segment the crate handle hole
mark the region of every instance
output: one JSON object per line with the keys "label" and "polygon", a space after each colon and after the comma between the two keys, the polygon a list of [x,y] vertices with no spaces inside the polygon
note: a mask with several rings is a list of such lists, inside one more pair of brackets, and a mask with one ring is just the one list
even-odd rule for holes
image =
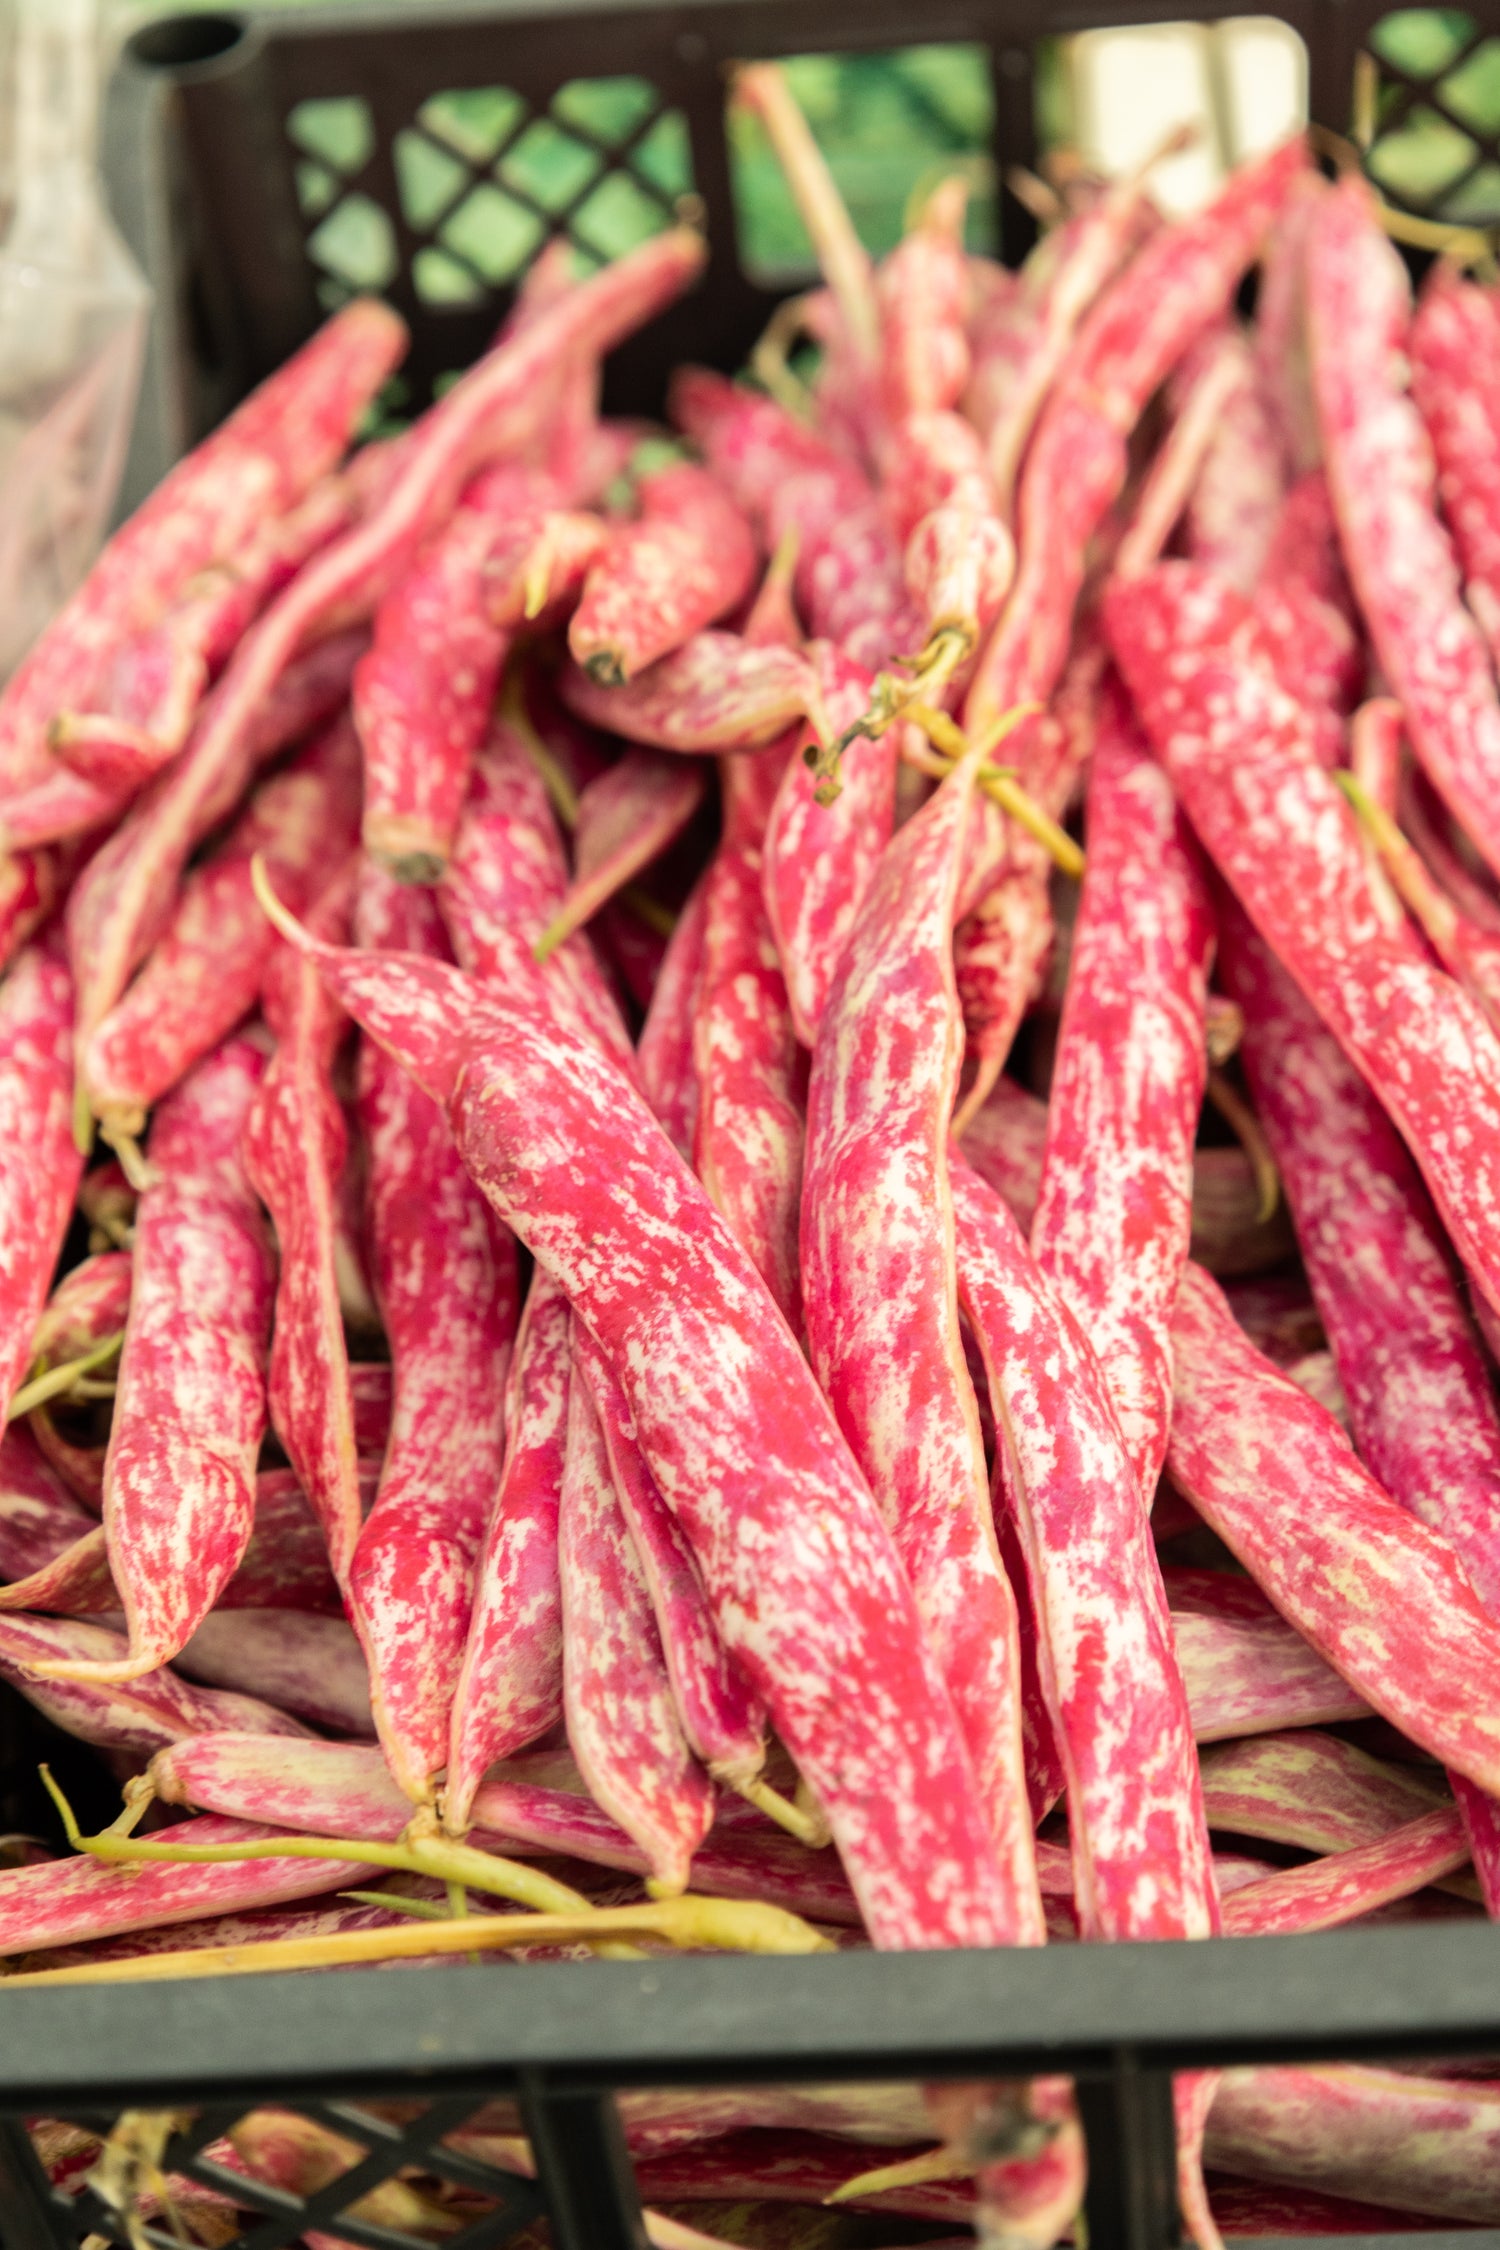
{"label": "crate handle hole", "polygon": [[247,34],[246,20],[230,13],[207,13],[166,17],[144,27],[127,40],[126,50],[133,62],[144,68],[173,73],[220,60],[239,46]]}

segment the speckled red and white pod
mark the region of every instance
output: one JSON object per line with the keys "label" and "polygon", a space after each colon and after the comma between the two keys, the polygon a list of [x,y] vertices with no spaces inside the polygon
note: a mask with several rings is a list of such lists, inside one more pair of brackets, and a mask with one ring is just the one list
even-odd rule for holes
{"label": "speckled red and white pod", "polygon": [[1432,2217],[1500,2224],[1500,2097],[1493,2083],[1437,2078],[1357,2066],[1238,2068],[1224,2073],[1209,2124],[1206,2151],[1210,2165],[1233,2173],[1293,2183]]}
{"label": "speckled red and white pod", "polygon": [[1485,635],[1493,657],[1500,646],[1500,431],[1493,404],[1500,384],[1500,318],[1489,291],[1438,262],[1427,276],[1409,336],[1411,390],[1436,456],[1438,492],[1463,573],[1465,599]]}
{"label": "speckled red and white pod", "polygon": [[354,847],[359,829],[359,761],[352,726],[342,721],[296,762],[261,785],[223,845],[186,879],[159,940],[132,984],[89,1040],[80,1062],[92,1107],[107,1127],[137,1134],[151,1106],[226,1035],[254,1004],[276,939],[253,893],[249,862],[261,853],[280,895],[301,912],[327,868]]}
{"label": "speckled red and white pod", "polygon": [[444,1820],[458,1833],[468,1826],[474,1791],[491,1764],[530,1743],[559,1719],[562,1707],[562,1625],[558,1565],[558,1521],[570,1376],[570,1316],[564,1294],[540,1268],[533,1277],[514,1348],[505,1411],[506,1448],[500,1481],[491,1501],[474,1577],[472,1616],[453,1700],[444,1805]]}
{"label": "speckled red and white pod", "polygon": [[1201,1937],[1217,1928],[1217,1910],[1187,1696],[1174,1649],[1166,1598],[1135,1476],[1098,1365],[1082,1333],[1035,1265],[1008,1209],[955,1154],[952,1164],[960,1289],[985,1359],[1003,1454],[1004,1505],[1014,1514],[1038,1624],[1040,1672],[1065,1766],[1077,1906],[1083,1935],[1094,1938]]}
{"label": "speckled red and white pod", "polygon": [[721,1637],[765,1699],[773,1722],[826,1813],[875,1942],[891,1948],[1002,1940],[1009,1907],[955,1717],[888,1532],[801,1354],[759,1278],[641,1101],[606,1056],[548,1016],[541,983],[474,997],[453,972],[395,957],[346,956],[321,947],[316,956],[344,1002],[448,1106],[463,1157],[502,1215],[563,1286],[616,1368],[648,1466],[693,1546]]}
{"label": "speckled red and white pod", "polygon": [[675,1701],[644,1570],[627,1523],[590,1390],[575,1364],[570,1390],[559,1525],[559,1557],[562,1594],[564,1705],[569,1744],[593,1798],[645,1851],[653,1876],[672,1893],[686,1889],[694,1853],[712,1825],[715,1790],[688,1746]]}
{"label": "speckled red and white pod", "polygon": [[548,931],[549,946],[584,925],[610,898],[661,854],[685,828],[704,799],[706,777],[703,767],[636,745],[580,792],[573,836],[573,873],[563,905]]}
{"label": "speckled red and white pod", "polygon": [[710,471],[683,461],[641,477],[637,489],[639,519],[620,528],[588,573],[568,630],[569,651],[591,678],[607,686],[621,686],[745,600],[753,586],[757,558],[754,534],[742,511]]}
{"label": "speckled red and white pod", "polygon": [[821,1020],[810,1080],[801,1227],[804,1308],[812,1366],[894,1535],[930,1644],[939,1657],[969,1749],[1008,1901],[1008,1943],[1039,1943],[1043,1935],[1021,1749],[1020,1665],[1015,1604],[995,1539],[981,1432],[960,1331],[947,1162],[948,1126],[961,1063],[962,1035],[950,955],[953,911],[976,782],[971,755],[887,847],[858,912]]}
{"label": "speckled red and white pod", "polygon": [[[460,966],[485,984],[535,975],[532,950],[563,904],[568,886],[567,862],[542,780],[520,737],[506,722],[497,720],[476,762],[471,791],[438,900]],[[597,1039],[626,1069],[633,1069],[633,1048],[587,933],[579,931],[554,950],[542,972],[554,1004],[581,1031]]]}
{"label": "speckled red and white pod", "polygon": [[68,924],[81,1042],[112,1006],[162,926],[190,851],[236,804],[253,768],[253,729],[261,706],[297,652],[336,625],[367,618],[429,532],[450,510],[464,483],[485,461],[520,443],[546,415],[548,374],[569,355],[604,349],[681,292],[702,266],[701,238],[675,228],[610,266],[542,313],[519,334],[496,345],[452,386],[402,442],[389,481],[363,521],[317,557],[273,603],[241,641],[180,760],[94,859],[73,892]]}
{"label": "speckled red and white pod", "polygon": [[1030,1242],[1038,1264],[1052,1280],[1098,1355],[1144,1500],[1149,1508],[1165,1456],[1171,1397],[1170,1322],[1190,1239],[1193,1147],[1206,1076],[1204,1011],[1215,924],[1201,864],[1164,772],[1153,762],[1117,682],[1105,690],[1086,804],[1087,861],[1047,1115],[1046,1155]]}
{"label": "speckled red and white pod", "polygon": [[135,1677],[175,1654],[218,1599],[246,1551],[254,1513],[256,1464],[267,1413],[266,1359],[275,1268],[265,1225],[240,1158],[241,1134],[263,1082],[264,1055],[247,1041],[236,1039],[202,1064],[158,1114],[150,1142],[157,1179],[140,1198],[135,1225],[131,1294],[104,1480],[104,1517],[111,1566],[129,1631],[129,1657],[106,1677]]}
{"label": "speckled red and white pod", "polygon": [[1380,1761],[1338,1736],[1311,1728],[1233,1742],[1206,1752],[1200,1761],[1206,1812],[1213,1827],[1238,1836],[1254,1837],[1326,1853],[1342,1852],[1376,1840],[1444,1802],[1439,1784],[1418,1768]]}
{"label": "speckled red and white pod", "polygon": [[[360,1882],[369,1872],[361,1863],[297,1859],[263,1859],[234,1863],[141,1865],[123,1882],[118,1868],[80,1855],[45,1865],[0,1872],[0,1955],[38,1951],[315,1896]],[[207,1816],[178,1829],[178,1839],[196,1845],[247,1843],[273,1838],[275,1829]]]}
{"label": "speckled red and white pod", "polygon": [[625,686],[603,687],[577,667],[564,671],[559,682],[566,705],[582,719],[636,743],[680,753],[751,751],[770,744],[811,707],[815,684],[807,661],[800,651],[775,645],[749,643],[726,630],[703,630]]}
{"label": "speckled red and white pod", "polygon": [[174,1662],[182,1675],[213,1687],[252,1696],[332,1734],[370,1739],[374,1733],[367,1671],[357,1638],[343,1618],[299,1610],[245,1607],[215,1612],[204,1620]]}
{"label": "speckled red and white pod", "polygon": [[638,1082],[659,1122],[683,1158],[691,1162],[697,1129],[699,1090],[694,1049],[694,1029],[702,986],[709,905],[709,884],[706,876],[699,878],[683,907],[666,948],[641,1033],[637,1054]]}
{"label": "speckled red and white pod", "polygon": [[194,1686],[170,1666],[159,1666],[144,1674],[126,1675],[127,1644],[124,1636],[102,1625],[77,1619],[15,1614],[0,1617],[0,1673],[64,1732],[97,1746],[148,1757],[168,1743],[187,1737],[233,1730],[261,1736],[307,1736],[299,1720],[253,1696]]}
{"label": "speckled red and white pod", "polygon": [[1107,627],[1143,721],[1201,840],[1259,930],[1377,1091],[1417,1159],[1451,1237],[1480,1290],[1500,1304],[1500,1040],[1472,999],[1420,954],[1416,939],[1389,928],[1373,892],[1353,815],[1331,777],[1320,767],[1307,715],[1275,682],[1251,610],[1231,588],[1188,565],[1168,565],[1109,594]]}
{"label": "speckled red and white pod", "polygon": [[[842,753],[839,795],[828,806],[817,803],[818,782],[799,755],[787,761],[767,825],[763,853],[765,899],[799,1039],[811,1047],[827,995],[861,902],[894,826],[900,731],[894,727],[875,740],[859,737]],[[853,660],[824,644],[809,651],[818,674],[820,705],[831,735],[857,719],[868,705],[871,677]]]}
{"label": "speckled red and white pod", "polygon": [[1125,484],[1129,436],[1149,399],[1202,329],[1220,315],[1307,160],[1299,139],[1236,171],[1217,200],[1205,210],[1156,233],[1102,296],[1084,321],[1038,421],[1022,473],[1017,506],[1019,564],[1015,588],[969,687],[964,722],[978,732],[1025,697],[1048,698],[1062,673],[1090,540]]}
{"label": "speckled red and white pod", "polygon": [[1436,513],[1437,485],[1431,443],[1405,387],[1405,357],[1410,319],[1410,283],[1399,253],[1385,235],[1364,182],[1351,176],[1320,200],[1310,226],[1306,252],[1308,325],[1318,416],[1346,563],[1386,679],[1403,706],[1413,748],[1430,778],[1482,854],[1500,866],[1500,706],[1485,640],[1463,602],[1451,542]]}
{"label": "speckled red and white pod", "polygon": [[364,761],[363,840],[370,854],[404,881],[437,881],[450,854],[475,755],[485,735],[509,636],[490,616],[490,564],[511,530],[510,516],[525,509],[536,474],[508,463],[483,470],[448,518],[375,611],[372,645],[356,670],[352,703]]}
{"label": "speckled red and white pod", "polygon": [[0,995],[0,1141],[6,1153],[0,1165],[0,1381],[7,1403],[25,1375],[32,1356],[34,1332],[50,1286],[83,1167],[71,1132],[72,1068],[69,1050],[74,986],[58,947],[51,945],[31,948],[12,966]]}
{"label": "speckled red and white pod", "polygon": [[1422,1813],[1377,1840],[1269,1876],[1234,1893],[1223,1905],[1224,1930],[1227,1935],[1275,1935],[1337,1927],[1412,1893],[1466,1866],[1471,1851],[1459,1808],[1450,1804]]}
{"label": "speckled red and white pod", "polygon": [[[279,1255],[269,1377],[271,1422],[323,1527],[334,1577],[344,1590],[362,1518],[349,1360],[335,1267],[336,1199],[347,1153],[347,1127],[330,1075],[347,1021],[307,960],[282,943],[267,963],[262,1004],[278,1045],[245,1125],[243,1148],[246,1169],[275,1226]],[[334,878],[312,909],[316,926],[342,934],[348,928],[355,868],[351,861]]]}
{"label": "speckled red and white pod", "polygon": [[765,903],[762,846],[757,836],[735,832],[732,808],[725,836],[703,882],[703,960],[693,1002],[692,1055],[698,1098],[691,1150],[694,1167],[720,1212],[758,1270],[795,1334],[801,1330],[798,1236],[804,1130],[799,1092],[798,1046],[788,993]]}
{"label": "speckled red and white pod", "polygon": [[734,1787],[755,1779],[764,1764],[766,1746],[764,1707],[721,1644],[708,1607],[700,1573],[684,1534],[665,1504],[637,1445],[627,1402],[607,1359],[586,1329],[576,1327],[573,1346],[575,1378],[586,1382],[600,1429],[621,1510],[650,1599],[678,1717],[689,1749],[714,1778]]}
{"label": "speckled red and white pod", "polygon": [[1254,1619],[1173,1607],[1173,1639],[1190,1709],[1194,1736],[1199,1743],[1233,1740],[1287,1728],[1331,1725],[1368,1716],[1370,1705],[1338,1675],[1311,1644],[1273,1612]]}
{"label": "speckled red and white pod", "polygon": [[339,459],[361,414],[405,349],[405,326],[388,308],[366,298],[335,316],[198,448],[177,466],[108,545],[81,587],[52,622],[9,682],[0,703],[0,766],[10,787],[48,770],[47,730],[59,710],[89,711],[113,659],[131,633],[151,623],[194,574],[219,561],[235,563],[268,519],[286,512]]}
{"label": "speckled red and white pod", "polygon": [[[1177,1372],[1169,1463],[1174,1479],[1280,1610],[1373,1708],[1425,1749],[1493,1794],[1500,1790],[1500,1629],[1484,1611],[1452,1546],[1397,1504],[1362,1466],[1335,1421],[1260,1353],[1238,1326],[1220,1289],[1198,1269],[1190,1266],[1180,1289],[1174,1331]],[[1315,1512],[1305,1505],[1310,1489],[1319,1495]]]}
{"label": "speckled red and white pod", "polygon": [[[373,1042],[361,1040],[357,1109],[366,1159],[366,1202],[374,1287],[394,1370],[393,1416],[375,1505],[358,1535],[349,1571],[349,1610],[367,1655],[376,1721],[391,1769],[408,1796],[423,1802],[447,1761],[451,1710],[469,1626],[474,1565],[503,1459],[505,1384],[518,1313],[515,1244],[467,1176],[440,1108]],[[354,912],[356,933],[364,944],[446,960],[448,944],[435,899],[365,863]]]}

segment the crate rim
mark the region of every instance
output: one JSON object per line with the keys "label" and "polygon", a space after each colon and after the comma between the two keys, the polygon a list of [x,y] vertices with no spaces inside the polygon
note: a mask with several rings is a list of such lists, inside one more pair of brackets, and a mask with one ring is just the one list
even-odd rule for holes
{"label": "crate rim", "polygon": [[[579,2089],[1043,2073],[1107,2076],[1126,2053],[1144,2070],[1386,2058],[1479,2050],[1500,2036],[1500,1926],[1464,1923],[1277,1937],[983,1951],[665,1958],[646,1963],[528,1964],[502,1986],[461,1967],[191,1979],[0,1990],[0,2107],[37,2102],[83,2106],[128,2083],[137,2103],[249,2097],[273,2084],[285,2095],[335,2082],[350,2093],[472,2082],[520,2088],[534,2075]],[[140,2009],[148,1992],[154,2036],[143,2052]]]}

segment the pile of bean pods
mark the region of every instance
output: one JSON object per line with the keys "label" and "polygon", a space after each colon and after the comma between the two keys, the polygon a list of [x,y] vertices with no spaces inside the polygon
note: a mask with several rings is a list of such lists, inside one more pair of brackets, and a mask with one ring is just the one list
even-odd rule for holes
{"label": "pile of bean pods", "polygon": [[[466,1956],[512,1975],[526,1959],[1199,1938],[1500,1912],[1500,296],[1440,262],[1416,294],[1370,190],[1286,145],[1241,168],[1206,210],[1168,224],[1139,176],[1034,189],[1051,220],[1017,272],[964,251],[962,187],[943,182],[873,266],[775,68],[738,77],[780,156],[827,278],[776,316],[746,381],[680,370],[661,429],[600,415],[600,358],[699,278],[703,244],[681,228],[584,279],[549,250],[491,350],[401,436],[356,439],[404,344],[389,310],[353,302],[179,466],[125,526],[0,696],[0,1358],[0,1677],[107,1761],[125,1809],[93,1836],[51,1778],[70,1853],[14,1838],[0,1883],[0,1955],[11,1982],[125,1980]],[[825,2200],[1043,2250],[1077,2221],[1085,2157],[1069,2084],[628,2097],[625,2122],[662,2250],[722,2238],[837,2246]],[[1500,2218],[1500,2083],[1491,2070],[1249,2069],[1179,2079],[1180,2198],[1195,2239]],[[44,2160],[222,2241],[226,2198],[157,2177],[137,2144],[39,2121]],[[227,2171],[304,2189],[349,2160],[325,2126],[258,2111],[218,2150]],[[368,2223],[451,2232],[465,2190],[403,2178],[359,2205]],[[454,2144],[524,2169],[520,2120],[497,2103]]]}

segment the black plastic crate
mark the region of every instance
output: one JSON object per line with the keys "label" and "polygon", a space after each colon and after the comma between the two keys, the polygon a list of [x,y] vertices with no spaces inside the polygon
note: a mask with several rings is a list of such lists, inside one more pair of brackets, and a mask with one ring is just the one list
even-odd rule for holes
{"label": "black plastic crate", "polygon": [[[1174,2069],[1248,2062],[1387,2059],[1500,2052],[1500,1929],[1471,1924],[1184,1945],[1049,1948],[1040,1952],[465,1967],[48,1990],[0,1990],[0,2241],[6,2250],[68,2250],[89,2235],[126,2239],[102,2204],[52,2192],[20,2121],[42,2115],[108,2129],[126,2108],[185,2111],[164,2169],[222,2185],[204,2151],[250,2108],[296,2109],[360,2147],[352,2170],[308,2200],[234,2183],[259,2212],[236,2240],[248,2250],[278,2250],[313,2228],[374,2250],[418,2250],[417,2236],[340,2215],[407,2164],[487,2197],[490,2209],[448,2240],[455,2250],[489,2250],[547,2214],[557,2250],[644,2250],[640,2206],[613,2098],[615,2089],[1076,2074],[1089,2139],[1089,2250],[1164,2250],[1178,2239],[1169,2076]],[[158,309],[127,497],[138,497],[185,446],[313,329],[347,280],[318,256],[317,229],[341,200],[374,208],[388,263],[380,285],[413,326],[407,404],[481,349],[503,312],[525,256],[475,270],[466,301],[445,300],[422,263],[458,200],[493,184],[505,154],[579,76],[644,85],[636,117],[605,127],[564,111],[565,130],[582,151],[576,188],[532,194],[511,169],[503,191],[535,246],[560,231],[589,247],[588,200],[614,179],[667,222],[687,195],[709,230],[706,282],[610,363],[610,404],[649,411],[677,359],[739,364],[780,294],[743,271],[724,118],[725,68],[736,59],[962,42],[979,50],[993,106],[996,175],[1034,158],[1038,43],[1077,30],[1162,19],[1167,0],[932,0],[920,13],[891,1],[725,0],[536,0],[513,6],[478,0],[360,7],[165,17],[135,35],[117,71],[107,108],[106,159],[117,216],[158,288]],[[1378,61],[1368,42],[1387,9],[1374,0],[1301,0],[1274,8],[1308,47],[1311,116],[1338,133],[1351,127],[1357,71],[1381,79],[1380,137],[1421,108],[1467,136],[1473,181],[1498,161],[1495,141],[1447,85],[1500,25],[1496,0],[1446,25],[1430,74]],[[434,96],[506,93],[469,152],[437,140],[463,176],[422,218],[401,155]],[[536,2159],[534,2185],[445,2149],[443,2139],[495,2097],[514,2097]],[[0,1800],[9,1816],[36,1803],[26,1765],[38,1752],[19,1705],[0,1688]],[[298,137],[305,104],[341,104],[359,127],[332,168]],[[1002,191],[996,223],[1007,256],[1029,240],[1027,213]],[[1500,2244],[1500,2233],[1432,2229],[1364,2242]],[[1453,178],[1411,205],[1440,215]],[[1202,18],[1242,13],[1247,0],[1208,0]],[[665,130],[676,151],[664,168],[647,145]]]}

